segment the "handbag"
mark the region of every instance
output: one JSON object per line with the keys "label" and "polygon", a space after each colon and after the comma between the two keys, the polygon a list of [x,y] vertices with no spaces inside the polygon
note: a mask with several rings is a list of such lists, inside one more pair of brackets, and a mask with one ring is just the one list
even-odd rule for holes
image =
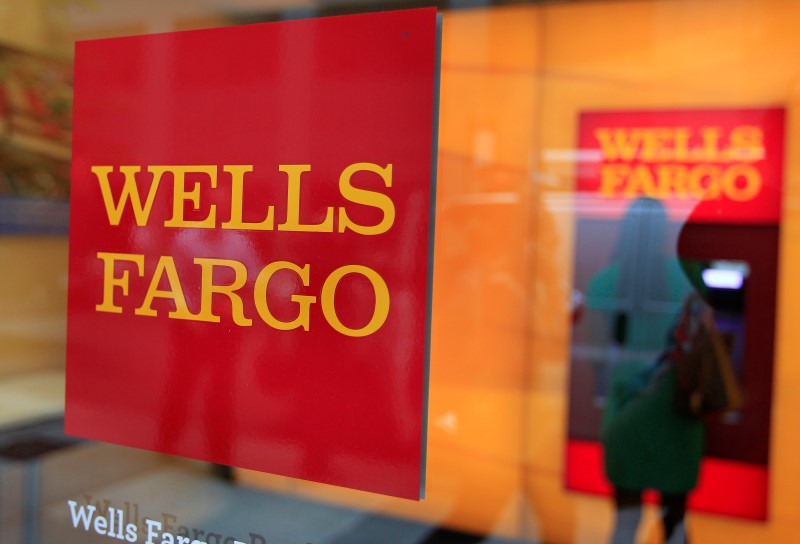
{"label": "handbag", "polygon": [[685,301],[678,321],[671,335],[671,348],[666,356],[674,365],[676,373],[674,401],[675,409],[679,415],[692,418],[701,418],[706,415],[737,410],[742,406],[743,396],[731,360],[730,355],[714,322],[712,310],[697,294],[693,294]]}

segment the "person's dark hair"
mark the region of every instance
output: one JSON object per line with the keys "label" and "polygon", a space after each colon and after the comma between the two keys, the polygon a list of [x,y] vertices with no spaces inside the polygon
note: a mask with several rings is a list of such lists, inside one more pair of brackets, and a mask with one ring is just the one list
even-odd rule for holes
{"label": "person's dark hair", "polygon": [[620,269],[617,296],[624,307],[619,309],[630,311],[639,310],[650,301],[663,301],[669,299],[667,276],[667,263],[670,258],[666,246],[667,214],[661,201],[646,197],[640,197],[631,204],[619,226],[620,231],[611,261],[618,263]]}

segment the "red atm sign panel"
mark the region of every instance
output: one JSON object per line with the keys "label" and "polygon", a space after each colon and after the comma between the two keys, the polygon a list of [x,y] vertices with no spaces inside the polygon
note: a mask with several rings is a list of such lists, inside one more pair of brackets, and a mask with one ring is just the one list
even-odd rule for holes
{"label": "red atm sign panel", "polygon": [[88,438],[413,499],[423,493],[426,384],[436,72],[437,28],[435,9],[424,9],[78,43],[76,51],[74,151],[72,173],[66,431]]}
{"label": "red atm sign panel", "polygon": [[579,147],[584,161],[580,162],[577,178],[577,191],[592,202],[590,214],[621,215],[632,201],[642,196],[661,200],[672,218],[684,220],[690,212],[692,222],[716,224],[776,224],[780,222],[783,155],[784,110],[780,108],[758,109],[630,111],[626,112],[585,112],[580,117]]}

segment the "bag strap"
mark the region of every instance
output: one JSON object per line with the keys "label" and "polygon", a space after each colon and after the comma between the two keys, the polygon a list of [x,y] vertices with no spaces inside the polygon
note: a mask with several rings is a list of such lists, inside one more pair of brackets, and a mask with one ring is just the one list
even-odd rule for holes
{"label": "bag strap", "polygon": [[735,410],[740,408],[743,403],[743,394],[735,375],[732,362],[730,358],[727,350],[723,344],[721,336],[709,311],[703,315],[704,326],[706,326],[715,356],[715,363],[724,387],[728,401],[727,410]]}

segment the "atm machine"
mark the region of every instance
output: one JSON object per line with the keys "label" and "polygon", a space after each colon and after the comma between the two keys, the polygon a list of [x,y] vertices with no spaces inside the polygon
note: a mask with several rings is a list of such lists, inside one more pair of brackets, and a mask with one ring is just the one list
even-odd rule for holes
{"label": "atm machine", "polygon": [[[780,225],[783,144],[783,109],[767,109],[634,112],[590,112],[580,116],[579,145],[588,162],[576,165],[574,268],[573,283],[576,316],[572,328],[569,387],[568,434],[565,452],[565,486],[576,492],[608,494],[611,488],[604,476],[600,429],[611,372],[620,365],[642,365],[657,359],[684,299],[694,289],[700,289],[713,308],[714,322],[727,349],[745,400],[739,410],[705,418],[705,451],[698,486],[689,499],[694,510],[764,521],[768,514],[769,459]],[[694,170],[702,173],[700,181],[672,178],[669,191],[643,178],[609,179],[609,175],[648,171],[656,181],[665,168],[691,176]],[[646,148],[653,145],[652,133],[660,135],[661,151]],[[691,195],[690,183],[705,190]],[[680,143],[668,137],[682,130]],[[736,139],[749,134],[746,145]],[[727,171],[731,172],[729,181],[721,181]],[[715,134],[712,151],[708,135]]]}

